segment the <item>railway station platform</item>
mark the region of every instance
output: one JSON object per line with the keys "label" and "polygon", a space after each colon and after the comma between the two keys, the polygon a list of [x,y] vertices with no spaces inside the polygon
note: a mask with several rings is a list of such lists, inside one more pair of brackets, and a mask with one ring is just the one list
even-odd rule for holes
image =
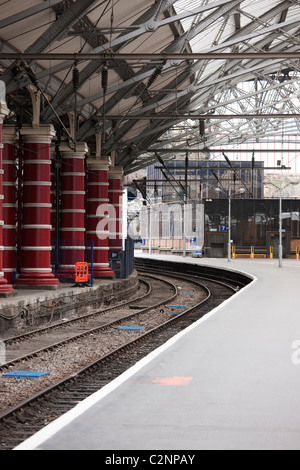
{"label": "railway station platform", "polygon": [[196,323],[177,335],[108,385],[20,445],[15,450],[104,450],[109,457],[118,451],[126,451],[128,455],[134,455],[134,451],[149,450],[179,451],[194,450],[300,450],[300,321],[299,304],[300,262],[296,260],[283,260],[283,268],[278,268],[278,260],[237,260],[180,258],[176,256],[150,255],[153,259],[202,264],[248,273],[254,281]]}

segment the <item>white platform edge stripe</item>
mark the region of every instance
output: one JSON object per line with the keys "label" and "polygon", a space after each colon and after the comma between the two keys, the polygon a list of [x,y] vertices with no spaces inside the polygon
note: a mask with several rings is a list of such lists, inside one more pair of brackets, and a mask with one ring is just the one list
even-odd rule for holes
{"label": "white platform edge stripe", "polygon": [[233,301],[233,300],[247,289],[251,288],[257,280],[257,278],[247,273],[253,280],[253,282],[249,284],[199,320],[188,327],[173,337],[161,346],[148,355],[100,390],[81,402],[72,409],[51,423],[31,437],[26,440],[13,450],[34,450],[55,434],[60,431],[66,426],[115,390],[129,379],[133,377],[139,371],[162,353],[168,349],[182,337],[206,321],[213,316],[227,304]]}

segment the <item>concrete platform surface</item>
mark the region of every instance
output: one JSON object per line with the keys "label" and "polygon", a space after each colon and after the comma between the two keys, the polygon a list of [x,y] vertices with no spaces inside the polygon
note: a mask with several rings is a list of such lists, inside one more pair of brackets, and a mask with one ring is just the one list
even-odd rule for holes
{"label": "concrete platform surface", "polygon": [[295,260],[284,260],[283,267],[279,269],[277,260],[224,260],[181,258],[174,256],[152,255],[153,258],[203,264],[245,272],[253,276],[253,282],[212,312],[142,360],[127,372],[19,446],[16,450],[151,450],[155,450],[261,449],[265,450],[300,449],[300,311],[299,307],[300,277],[300,262]]}

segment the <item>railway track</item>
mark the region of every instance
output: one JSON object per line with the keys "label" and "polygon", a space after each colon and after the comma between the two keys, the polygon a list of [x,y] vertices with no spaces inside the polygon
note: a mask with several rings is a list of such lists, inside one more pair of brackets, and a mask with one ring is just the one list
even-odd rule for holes
{"label": "railway track", "polygon": [[[120,335],[119,325],[125,322],[127,326],[139,324],[141,331],[130,330],[122,333],[122,344],[111,343],[111,347],[97,358],[82,367],[77,367],[76,372],[69,373],[61,379],[38,391],[0,414],[0,450],[11,449],[53,420],[72,408],[79,402],[108,383],[177,333],[191,324],[234,293],[240,288],[245,280],[240,280],[238,286],[236,278],[231,282],[224,283],[220,279],[212,281],[207,274],[204,286],[204,280],[194,273],[167,272],[165,267],[159,272],[159,268],[147,265],[146,270],[147,274],[140,272],[140,278],[149,283],[158,283],[156,291],[161,293],[161,282],[168,283],[168,299],[156,298],[151,300],[149,294],[137,299],[129,305],[126,301],[128,310],[122,317],[112,321],[108,331],[108,324],[97,326],[102,336],[96,334],[95,328],[83,333],[88,343],[101,342],[113,335]],[[172,306],[167,305],[175,299],[186,302],[186,309],[181,305]],[[150,317],[156,317],[156,322],[150,322]],[[146,266],[136,266],[139,271]],[[166,276],[171,276],[172,281],[166,280]],[[78,340],[78,334],[76,334],[76,345]],[[20,361],[24,365],[24,357]],[[58,351],[63,346],[56,347]],[[32,362],[31,367],[36,363]]]}
{"label": "railway track", "polygon": [[[163,272],[169,276],[173,274],[179,275],[180,274],[193,276],[200,280],[206,281],[214,281],[223,285],[231,287],[237,291],[252,282],[251,278],[245,274],[220,268],[216,269],[216,268],[199,264],[186,263],[170,261],[163,261]],[[145,271],[155,273],[155,272],[159,273],[162,269],[156,260],[144,258],[135,258],[135,268],[139,271]]]}
{"label": "railway track", "polygon": [[[166,300],[165,296],[161,294],[164,286],[164,292],[170,292],[169,300],[176,296],[176,286],[163,280],[158,281],[156,286],[153,278],[151,283],[145,279],[140,278],[140,283],[139,296],[133,298],[117,304],[111,307],[104,308],[69,320],[62,321],[16,336],[4,339],[3,341],[6,351],[6,363],[0,366],[0,372],[18,364],[26,359],[37,355],[67,343],[89,335],[98,331],[106,329],[110,326],[114,326],[126,319],[130,320],[136,316],[136,313],[132,313],[132,309],[140,311],[145,310],[147,302],[154,305]],[[19,353],[23,350],[23,354]]]}

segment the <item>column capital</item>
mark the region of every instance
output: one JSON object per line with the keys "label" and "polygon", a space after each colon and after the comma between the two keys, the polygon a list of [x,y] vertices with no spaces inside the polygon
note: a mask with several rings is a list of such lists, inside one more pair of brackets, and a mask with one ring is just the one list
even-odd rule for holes
{"label": "column capital", "polygon": [[13,144],[15,140],[16,132],[15,125],[4,125],[2,129],[2,142],[5,143]]}
{"label": "column capital", "polygon": [[10,111],[9,110],[5,101],[0,101],[0,124],[3,124],[4,119],[8,116]]}
{"label": "column capital", "polygon": [[38,127],[33,128],[32,126],[24,126],[20,129],[20,133],[27,141],[31,141],[37,143],[41,142],[42,143],[49,142],[49,143],[56,137],[56,133],[53,125],[51,124],[44,124],[46,125],[41,125]]}
{"label": "column capital", "polygon": [[109,178],[112,179],[123,179],[124,172],[123,171],[123,167],[119,166],[114,166],[109,169]]}
{"label": "column capital", "polygon": [[94,157],[96,158],[89,157],[87,160],[87,164],[89,168],[89,169],[94,170],[109,169],[110,163],[110,158],[108,157]]}
{"label": "column capital", "polygon": [[71,148],[73,147],[66,145],[64,145],[60,146],[60,152],[68,156],[69,157],[75,156],[79,156],[87,154],[89,149],[87,143],[85,142],[77,142],[76,145],[76,151]]}

